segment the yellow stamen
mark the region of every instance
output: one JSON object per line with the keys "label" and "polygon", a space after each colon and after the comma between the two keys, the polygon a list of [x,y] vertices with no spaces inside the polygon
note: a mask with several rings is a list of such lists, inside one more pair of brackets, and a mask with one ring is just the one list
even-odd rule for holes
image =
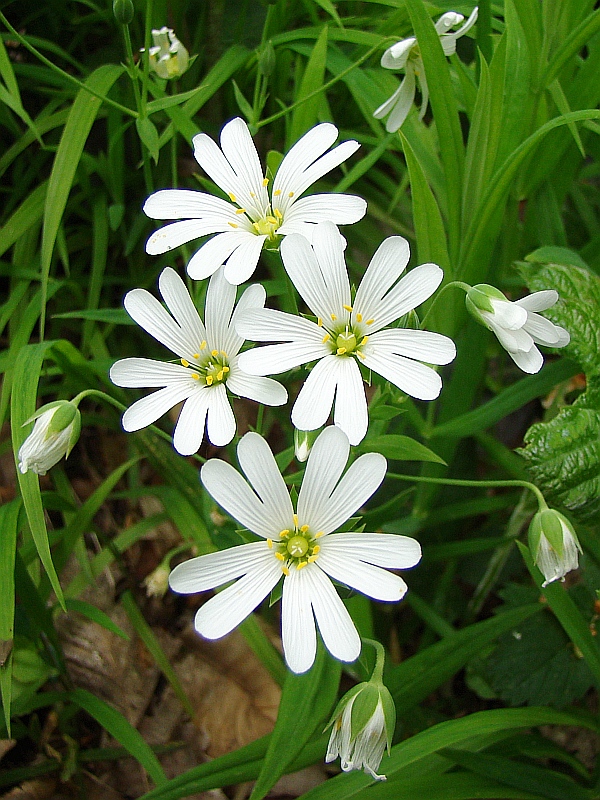
{"label": "yellow stamen", "polygon": [[294,196],[294,192],[289,192],[288,197],[291,198]]}
{"label": "yellow stamen", "polygon": [[193,356],[194,359],[196,359],[200,358],[200,354],[198,353],[194,353]]}
{"label": "yellow stamen", "polygon": [[206,340],[202,340],[201,345],[200,343],[200,348],[201,350],[205,349],[207,345]]}
{"label": "yellow stamen", "polygon": [[362,340],[361,342],[361,346],[367,343],[369,336],[365,335]]}
{"label": "yellow stamen", "polygon": [[337,355],[342,355],[346,353],[347,351],[345,347],[341,347],[336,350]]}
{"label": "yellow stamen", "polygon": [[309,527],[307,524],[300,526],[300,530],[302,533],[306,533],[309,529]]}
{"label": "yellow stamen", "polygon": [[236,201],[237,203],[236,196],[232,193],[228,193],[228,195],[231,201],[235,203]]}
{"label": "yellow stamen", "polygon": [[213,376],[209,375],[207,375],[206,378],[206,382],[207,386],[211,386],[213,383]]}
{"label": "yellow stamen", "polygon": [[276,558],[281,561],[285,561],[285,558],[283,554],[279,552],[276,552],[275,555]]}
{"label": "yellow stamen", "polygon": [[223,370],[220,370],[217,374],[217,379],[218,381],[222,381],[223,379]]}
{"label": "yellow stamen", "polygon": [[373,319],[369,319],[371,320],[367,320],[366,323],[367,325],[371,325],[373,324],[375,320]]}
{"label": "yellow stamen", "polygon": [[221,350],[221,355],[225,356],[224,357],[224,358],[228,358],[228,357],[225,351]]}
{"label": "yellow stamen", "polygon": [[199,380],[200,378],[199,374],[195,373],[192,373],[192,378],[195,380]]}
{"label": "yellow stamen", "polygon": [[282,569],[283,574],[287,577],[290,573],[289,574],[289,569],[285,566],[283,566]]}
{"label": "yellow stamen", "polygon": [[298,529],[299,523],[298,515],[297,514],[293,514],[293,519],[295,528]]}
{"label": "yellow stamen", "polygon": [[270,548],[268,549],[272,549],[273,545],[273,540],[269,538],[267,538],[267,546]]}
{"label": "yellow stamen", "polygon": [[324,532],[322,531],[320,531],[315,534],[315,538],[319,538],[323,536],[324,534]]}
{"label": "yellow stamen", "polygon": [[365,355],[359,350],[356,350],[355,352],[357,356],[358,356],[363,360],[365,359]]}
{"label": "yellow stamen", "polygon": [[186,359],[182,358],[181,360],[181,364],[185,367],[189,367],[189,363]]}
{"label": "yellow stamen", "polygon": [[283,216],[279,209],[275,208],[273,212],[278,221],[281,221],[283,217]]}
{"label": "yellow stamen", "polygon": [[314,563],[317,559],[317,555],[312,555],[307,558],[308,563]]}
{"label": "yellow stamen", "polygon": [[318,317],[317,322],[318,327],[322,327],[323,325],[323,323],[322,318]]}
{"label": "yellow stamen", "polygon": [[231,227],[235,229],[239,227],[238,224],[234,223],[230,221],[228,221],[228,223]]}
{"label": "yellow stamen", "polygon": [[352,306],[346,305],[344,303],[343,308],[349,312],[352,312],[353,310]]}
{"label": "yellow stamen", "polygon": [[319,553],[321,548],[320,547],[319,545],[315,545],[312,549],[312,555],[315,556]]}
{"label": "yellow stamen", "polygon": [[326,333],[322,340],[322,343],[325,343],[331,338],[329,333]]}
{"label": "yellow stamen", "polygon": [[332,321],[336,321],[338,316],[333,313],[330,314]]}
{"label": "yellow stamen", "polygon": [[281,190],[279,189],[277,190],[275,190],[273,194],[274,196],[278,196],[281,195]]}
{"label": "yellow stamen", "polygon": [[284,538],[290,535],[290,531],[289,529],[285,529],[281,531],[280,532],[280,538]]}
{"label": "yellow stamen", "polygon": [[356,321],[359,323],[361,323],[363,318],[362,315],[363,314],[357,313],[356,317]]}
{"label": "yellow stamen", "polygon": [[246,209],[242,208],[238,209],[237,209],[235,213],[239,215],[239,214],[243,214],[246,213]]}
{"label": "yellow stamen", "polygon": [[225,373],[228,373],[230,370],[231,369],[227,366],[224,366],[222,371]]}
{"label": "yellow stamen", "polygon": [[219,351],[215,349],[211,351],[211,356],[213,357],[217,357],[219,353]]}
{"label": "yellow stamen", "polygon": [[269,181],[269,179],[268,178],[264,178],[262,182],[262,185],[266,187],[268,185]]}
{"label": "yellow stamen", "polygon": [[299,562],[298,562],[296,567],[298,571],[299,570],[303,568],[307,565],[307,562],[305,561],[301,561]]}
{"label": "yellow stamen", "polygon": [[254,192],[250,192],[251,199],[252,198],[254,199],[256,196]]}

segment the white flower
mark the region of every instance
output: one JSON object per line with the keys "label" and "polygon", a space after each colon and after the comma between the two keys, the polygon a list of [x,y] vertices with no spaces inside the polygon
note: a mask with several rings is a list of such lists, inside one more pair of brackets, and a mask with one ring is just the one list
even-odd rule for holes
{"label": "white flower", "polygon": [[216,234],[195,253],[187,267],[190,277],[199,280],[207,277],[224,263],[226,280],[236,285],[247,281],[255,270],[263,245],[276,246],[280,237],[299,232],[311,239],[314,224],[325,217],[337,224],[351,224],[363,218],[367,204],[359,197],[341,194],[319,194],[301,198],[306,189],[353,154],[359,146],[356,141],[347,141],[326,153],[338,136],[337,128],[329,123],[318,124],[302,137],[284,158],[275,176],[270,194],[253,140],[245,122],[237,117],[224,126],[221,135],[221,150],[207,134],[199,134],[193,138],[195,158],[209,176],[230,197],[231,202],[198,191],[171,189],[158,191],[149,197],[144,206],[145,214],[154,219],[183,219],[157,230],[148,240],[146,250],[150,255],[160,254],[205,235]]}
{"label": "white flower", "polygon": [[263,307],[266,295],[263,286],[251,285],[243,294],[234,310],[236,289],[224,279],[222,268],[214,274],[208,286],[205,309],[205,325],[201,320],[184,283],[173,269],[167,267],[159,277],[159,289],[172,317],[157,299],[144,289],[135,289],[127,293],[124,302],[126,310],[137,323],[180,358],[180,363],[164,362],[142,358],[128,358],[115,362],[110,371],[110,378],[116,385],[129,388],[148,387],[164,387],[136,402],[125,412],[122,422],[125,431],[136,431],[152,423],[178,403],[185,401],[174,432],[174,448],[183,455],[191,455],[199,449],[204,435],[205,421],[209,440],[216,446],[222,446],[230,442],[236,432],[236,421],[226,391],[269,405],[281,405],[287,401],[287,392],[277,381],[248,375],[239,365],[239,350],[245,341],[235,333],[234,322],[243,310]]}
{"label": "white flower", "polygon": [[316,227],[312,247],[302,236],[289,236],[282,244],[281,252],[286,270],[301,296],[317,318],[317,322],[271,309],[257,309],[240,316],[236,326],[241,335],[255,341],[275,341],[284,343],[256,348],[240,356],[242,367],[253,375],[278,374],[302,364],[318,360],[302,387],[292,410],[292,423],[301,430],[313,430],[326,424],[335,398],[334,422],[344,431],[354,446],[365,437],[368,424],[367,403],[359,363],[379,374],[413,397],[428,400],[436,398],[441,390],[441,379],[433,369],[414,359],[420,359],[432,364],[447,364],[455,357],[455,346],[450,339],[438,333],[385,327],[419,305],[435,291],[444,275],[436,264],[419,265],[397,283],[409,260],[409,245],[403,237],[389,237],[377,250],[359,286],[353,303],[343,252],[343,239],[334,225],[325,221]]}
{"label": "white flower", "polygon": [[543,574],[545,579],[542,585],[544,587],[557,580],[564,580],[565,575],[578,567],[578,553],[582,551],[576,533],[568,519],[554,509],[545,508],[537,512],[530,525],[528,535],[529,543],[535,563]]}
{"label": "white flower", "polygon": [[[373,116],[379,120],[389,114],[386,126],[387,132],[395,132],[402,126],[413,104],[417,80],[422,97],[419,118],[423,118],[427,108],[429,95],[424,66],[416,37],[410,37],[396,43],[386,50],[381,59],[381,67],[395,70],[404,69],[406,75],[393,95],[374,112]],[[451,56],[456,52],[456,40],[464,35],[476,22],[479,8],[475,7],[465,24],[456,32],[449,32],[451,28],[463,21],[463,15],[452,11],[443,14],[435,24],[445,56]]]}
{"label": "white flower", "polygon": [[558,293],[553,290],[540,291],[527,296],[515,302],[511,302],[495,287],[480,283],[469,290],[466,297],[466,305],[471,314],[493,332],[519,368],[530,374],[537,373],[543,365],[543,357],[536,344],[559,348],[566,346],[570,340],[569,332],[534,312],[548,310],[560,299]]}
{"label": "white flower", "polygon": [[313,665],[316,651],[315,619],[326,648],[337,660],[353,662],[361,652],[361,639],[330,578],[379,601],[398,602],[408,589],[402,578],[385,570],[413,567],[420,559],[420,546],[416,540],[398,535],[354,532],[334,533],[370,498],[385,477],[386,459],[376,452],[360,456],[342,476],[349,454],[348,438],[332,425],[321,433],[311,450],[295,510],[268,443],[256,433],[248,433],[238,443],[238,460],[248,482],[229,463],[216,459],[209,460],[201,469],[201,481],[217,503],[261,540],[188,560],[174,569],[169,580],[172,590],[182,593],[203,592],[229,582],[237,581],[205,603],[195,615],[195,630],[208,639],[221,638],[246,618],[283,578],[282,611],[282,635],[285,660],[294,672],[303,673]]}
{"label": "white flower", "polygon": [[148,50],[150,67],[163,79],[171,79],[179,77],[187,70],[189,63],[189,55],[187,50],[177,38],[173,30],[166,27],[159,29],[152,29],[152,35],[155,45]]}
{"label": "white flower", "polygon": [[81,424],[81,416],[77,407],[74,403],[64,400],[54,402],[44,406],[29,420],[25,424],[35,420],[34,428],[19,449],[19,470],[23,474],[30,470],[42,476],[63,457],[68,457],[80,434]]}

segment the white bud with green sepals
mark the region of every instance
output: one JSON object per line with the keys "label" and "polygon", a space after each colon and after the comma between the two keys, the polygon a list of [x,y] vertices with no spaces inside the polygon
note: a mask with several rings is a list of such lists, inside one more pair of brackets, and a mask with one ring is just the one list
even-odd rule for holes
{"label": "white bud with green sepals", "polygon": [[536,564],[543,574],[545,579],[543,587],[556,580],[564,580],[565,575],[578,567],[578,553],[582,551],[577,536],[572,525],[566,517],[554,509],[545,508],[538,511],[532,520],[528,533],[529,546]]}
{"label": "white bud with green sepals", "polygon": [[61,400],[44,405],[27,421],[25,425],[35,420],[34,428],[20,448],[19,453],[19,470],[24,473],[30,470],[42,476],[63,457],[67,458],[79,437],[81,429],[81,416],[76,404],[71,401]]}

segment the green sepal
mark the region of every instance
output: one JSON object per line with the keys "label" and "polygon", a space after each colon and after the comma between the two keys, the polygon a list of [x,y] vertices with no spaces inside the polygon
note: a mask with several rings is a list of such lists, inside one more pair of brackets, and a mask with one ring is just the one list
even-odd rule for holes
{"label": "green sepal", "polygon": [[562,524],[555,511],[550,509],[547,509],[540,512],[541,521],[540,519],[542,533],[546,538],[552,548],[556,553],[559,559],[563,558],[564,548],[564,536]]}
{"label": "green sepal", "polygon": [[58,406],[51,419],[46,434],[46,439],[63,431],[72,424],[75,418],[79,413],[77,408],[72,403],[63,403]]}
{"label": "green sepal", "polygon": [[369,682],[362,685],[361,691],[357,694],[351,709],[351,732],[350,741],[353,741],[365,728],[374,714],[378,704],[380,695],[379,688]]}
{"label": "green sepal", "polygon": [[384,715],[386,731],[386,742],[388,754],[390,753],[392,740],[396,725],[396,708],[391,694],[385,685],[381,684],[379,687],[379,693]]}
{"label": "green sepal", "polygon": [[338,718],[340,718],[349,701],[360,692],[361,692],[366,683],[360,683],[355,686],[346,693],[338,702],[334,709],[329,721],[325,727],[323,733],[329,729]]}
{"label": "green sepal", "polygon": [[60,400],[56,400],[46,404],[40,407],[37,411],[24,422],[22,423],[22,427],[23,427],[33,422],[47,411],[53,408],[55,408],[69,401]]}
{"label": "green sepal", "polygon": [[531,520],[528,531],[528,542],[529,548],[535,561],[537,558],[542,531],[541,520],[541,511],[538,511]]}

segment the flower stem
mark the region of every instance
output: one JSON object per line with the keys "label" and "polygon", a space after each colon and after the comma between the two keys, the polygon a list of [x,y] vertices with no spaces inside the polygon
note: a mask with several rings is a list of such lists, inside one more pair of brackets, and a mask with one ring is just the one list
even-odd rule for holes
{"label": "flower stem", "polygon": [[472,287],[465,282],[456,280],[448,283],[436,294],[420,325],[420,329],[424,329],[427,320],[437,302],[447,289],[454,288],[458,288],[462,289],[467,293]]}
{"label": "flower stem", "polygon": [[373,646],[376,651],[376,661],[371,678],[371,682],[382,684],[383,682],[383,673],[385,662],[385,650],[382,644],[376,640],[367,638],[363,638],[362,640],[364,644],[369,644]]}

